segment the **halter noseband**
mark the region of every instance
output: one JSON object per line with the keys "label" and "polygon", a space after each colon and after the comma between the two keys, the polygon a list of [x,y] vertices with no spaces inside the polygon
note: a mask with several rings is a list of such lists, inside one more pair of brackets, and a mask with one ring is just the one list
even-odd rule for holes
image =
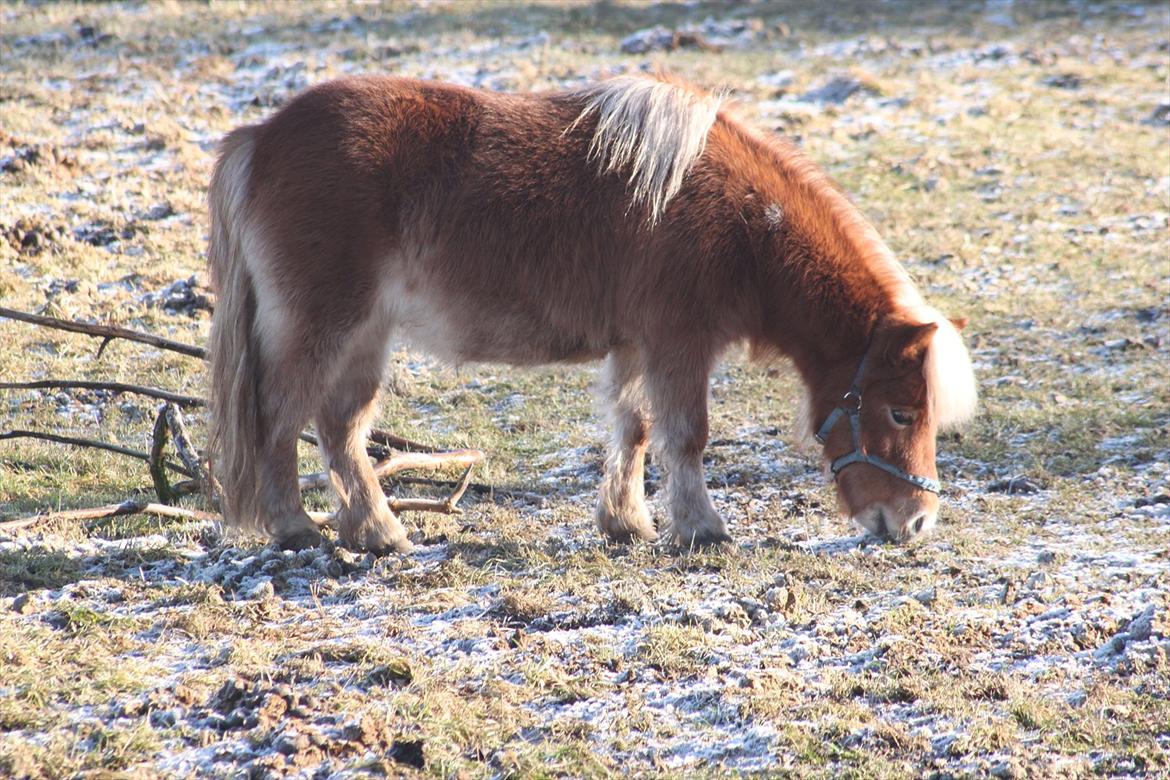
{"label": "halter noseband", "polygon": [[830,467],[835,478],[844,468],[856,463],[866,463],[910,483],[920,489],[938,494],[942,488],[938,480],[909,473],[881,458],[864,452],[861,446],[861,437],[860,414],[862,406],[862,392],[858,385],[868,359],[868,349],[860,362],[856,375],[849,389],[842,398],[842,402],[847,403],[848,407],[839,406],[834,409],[815,434],[815,438],[820,444],[824,445],[830,432],[842,418],[847,417],[850,425],[853,447],[852,451],[833,460]]}

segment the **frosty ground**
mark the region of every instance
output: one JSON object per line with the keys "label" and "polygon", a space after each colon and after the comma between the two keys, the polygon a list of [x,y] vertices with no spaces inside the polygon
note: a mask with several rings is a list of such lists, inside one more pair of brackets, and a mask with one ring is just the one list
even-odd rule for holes
{"label": "frosty ground", "polygon": [[[798,450],[791,432],[799,388],[788,370],[730,355],[713,379],[709,485],[736,543],[695,553],[603,544],[590,522],[605,437],[592,405],[593,368],[444,367],[406,351],[395,356],[379,426],[443,448],[478,447],[489,453],[459,516],[406,515],[418,551],[377,560],[331,547],[292,554],[224,535],[215,525],[142,518],[48,524],[0,537],[0,774],[51,778],[92,770],[143,776],[338,775],[522,776],[763,774],[802,777],[1147,775],[1170,772],[1170,398],[1165,387],[1170,355],[1170,19],[1163,4],[921,3],[582,5],[438,2],[406,5],[8,5],[0,10],[0,288],[3,306],[137,328],[201,345],[208,329],[204,198],[216,141],[231,127],[261,118],[304,86],[347,73],[389,72],[517,91],[573,86],[610,73],[664,69],[726,90],[748,120],[795,139],[845,186],[939,308],[972,319],[967,334],[982,387],[982,414],[969,429],[939,441],[945,506],[939,530],[923,544],[897,548],[863,536],[839,519],[815,456]],[[120,342],[107,345],[0,319],[0,382],[55,378],[118,379],[203,394],[200,361]],[[24,439],[0,442],[0,517],[121,500],[151,485],[141,463]],[[93,390],[3,391],[4,429],[40,429],[146,447],[155,408],[148,399]],[[388,483],[395,495],[434,495],[442,486]],[[303,471],[321,467],[306,446]]]}

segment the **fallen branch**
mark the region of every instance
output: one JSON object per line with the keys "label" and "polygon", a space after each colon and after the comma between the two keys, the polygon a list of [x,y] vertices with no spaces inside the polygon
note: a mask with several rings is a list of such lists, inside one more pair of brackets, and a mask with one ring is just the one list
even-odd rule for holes
{"label": "fallen branch", "polygon": [[[405,470],[420,469],[433,469],[456,465],[470,468],[484,459],[483,453],[477,450],[460,450],[444,453],[398,453],[375,464],[374,473],[379,478],[384,478]],[[317,472],[299,476],[298,481],[301,490],[324,489],[330,485],[330,478],[328,472]]]}
{"label": "fallen branch", "polygon": [[[386,497],[388,507],[395,513],[414,511],[456,515],[462,514],[462,510],[456,505],[466,491],[474,464],[467,466],[454,491],[445,499],[401,499],[391,496]],[[336,527],[335,513],[309,512],[310,519],[322,526]]]}
{"label": "fallen branch", "polygon": [[220,521],[219,516],[209,513],[151,502],[135,500],[128,500],[121,503],[92,508],[52,511],[26,517],[0,522],[0,533],[21,530],[46,522],[61,520],[87,520],[134,514],[147,514],[184,519],[192,519],[208,521]]}
{"label": "fallen branch", "polygon": [[148,469],[159,501],[168,505],[174,502],[175,496],[167,478],[163,453],[167,440],[169,430],[166,423],[165,406],[159,409],[153,428],[152,439],[152,446],[149,455]]}
{"label": "fallen branch", "polygon": [[410,440],[379,429],[371,429],[366,437],[374,443],[402,451],[435,453],[440,452],[439,448]]}
{"label": "fallen branch", "polygon": [[80,380],[63,380],[50,379],[25,382],[0,382],[0,389],[60,389],[77,388],[99,390],[106,390],[116,393],[133,393],[168,401],[183,407],[191,408],[205,406],[206,402],[201,398],[181,394],[158,388],[115,382]]}
{"label": "fallen branch", "polygon": [[0,307],[0,317],[22,321],[37,325],[103,338],[103,345],[99,349],[99,353],[111,339],[122,339],[142,343],[197,358],[206,359],[207,353],[205,349],[169,339],[116,326],[91,324],[38,315]]}
{"label": "fallen branch", "polygon": [[[367,453],[376,458],[383,458],[388,456],[388,451],[395,450],[402,452],[437,453],[442,452],[439,448],[410,440],[378,429],[371,429],[367,435],[368,441],[373,442],[374,446],[367,446]],[[307,431],[302,431],[298,438],[303,441],[314,446],[319,446],[319,439],[314,433]]]}
{"label": "fallen branch", "polygon": [[184,418],[179,408],[169,402],[164,408],[167,423],[176,451],[185,466],[195,474],[197,480],[206,480],[206,470],[197,450],[191,442],[187,432]]}
{"label": "fallen branch", "polygon": [[[90,509],[51,512],[0,524],[0,530],[16,530],[50,519],[86,519],[142,512],[171,516],[218,520],[217,515],[169,506],[180,496],[205,490],[210,477],[197,448],[192,445],[179,407],[196,408],[208,405],[204,399],[153,387],[116,382],[81,380],[46,379],[37,381],[0,383],[0,389],[57,389],[78,388],[140,394],[165,401],[156,414],[150,453],[94,440],[26,430],[14,430],[0,434],[0,439],[32,438],[113,452],[147,462],[159,504],[131,499],[120,504]],[[369,431],[367,452],[378,460],[373,469],[380,479],[411,469],[431,469],[457,465],[465,468],[458,482],[418,479],[404,481],[454,487],[446,499],[403,499],[387,496],[388,506],[394,511],[422,511],[459,514],[458,502],[469,488],[492,493],[492,487],[470,482],[473,467],[484,459],[482,451],[460,450],[449,452],[378,429]],[[110,340],[120,338],[203,359],[208,355],[203,348],[116,326],[69,321],[0,307],[0,317],[102,338],[99,357]],[[300,490],[320,489],[330,485],[328,472],[299,476]],[[166,460],[164,453],[168,438],[173,442],[183,465]],[[167,478],[168,469],[190,478],[172,486]],[[317,435],[303,431],[299,438],[318,446]],[[319,519],[331,516],[314,513]]]}
{"label": "fallen branch", "polygon": [[[171,484],[172,494],[177,497],[181,497],[197,493],[202,493],[206,492],[206,485],[204,481],[197,478],[183,480],[172,485]],[[147,492],[146,487],[134,492]]]}
{"label": "fallen branch", "polygon": [[[467,489],[490,496],[503,496],[522,500],[537,504],[542,504],[547,500],[547,496],[529,492],[496,487],[492,485],[472,481],[468,483]],[[399,477],[397,481],[404,484],[433,486],[434,487],[456,487],[458,483],[454,481],[419,477]]]}
{"label": "fallen branch", "polygon": [[[147,453],[104,442],[82,438],[70,437],[36,431],[20,430],[14,430],[0,433],[0,440],[20,438],[32,438],[83,447],[92,448],[113,452],[147,462],[151,462],[151,456]],[[164,461],[166,467],[185,476],[193,478],[195,475],[185,467],[169,461]]]}
{"label": "fallen branch", "polygon": [[[445,453],[401,453],[375,464],[375,473],[381,478],[404,470],[461,465],[465,468],[453,491],[444,499],[431,499],[386,497],[388,507],[396,513],[412,511],[448,514],[462,514],[458,503],[471,485],[470,476],[475,465],[483,460],[483,453],[476,450],[461,450]],[[121,503],[92,508],[52,511],[21,518],[0,522],[0,532],[10,532],[25,529],[41,523],[59,520],[86,520],[141,513],[178,518],[221,522],[222,518],[215,514],[158,503],[131,499]],[[152,467],[152,478],[168,431],[178,438],[177,429],[185,436],[178,410],[168,404],[160,408],[155,427],[155,437],[151,455],[126,451],[146,458]],[[172,500],[178,496],[202,489],[204,483],[199,479],[193,479],[170,486],[163,474],[162,481],[166,488],[161,489],[157,480],[156,491]],[[329,484],[328,473],[303,475],[299,478],[302,490],[323,487]],[[321,526],[336,526],[333,513],[310,512],[309,516]],[[49,434],[16,431],[11,433],[30,433],[34,438],[67,439]],[[169,425],[171,415],[175,415],[176,424]],[[9,434],[0,434],[0,438],[10,438]],[[87,442],[87,446],[102,442]]]}

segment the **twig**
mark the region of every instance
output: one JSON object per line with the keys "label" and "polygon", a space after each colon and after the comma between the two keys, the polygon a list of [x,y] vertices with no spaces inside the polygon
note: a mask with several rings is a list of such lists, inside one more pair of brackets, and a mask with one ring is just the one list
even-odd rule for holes
{"label": "twig", "polygon": [[0,390],[15,389],[37,389],[78,388],[100,390],[107,390],[117,393],[133,393],[168,401],[184,407],[192,408],[205,406],[206,402],[201,398],[181,394],[158,388],[115,382],[80,380],[65,380],[49,379],[26,382],[0,382]]}
{"label": "twig", "polygon": [[177,452],[184,465],[196,475],[197,480],[206,480],[206,473],[198,452],[191,442],[185,426],[185,421],[181,411],[175,404],[167,403],[164,408],[168,427]]}
{"label": "twig", "polygon": [[[398,453],[375,464],[374,471],[377,477],[384,478],[405,470],[422,469],[432,469],[455,465],[471,467],[483,460],[483,453],[477,450],[460,450],[443,453]],[[323,489],[330,485],[330,478],[328,472],[317,472],[299,476],[298,481],[301,490]]]}
{"label": "twig", "polygon": [[436,453],[441,452],[439,448],[407,439],[379,429],[370,429],[367,438],[377,444],[403,451]]}
{"label": "twig", "polygon": [[7,521],[0,522],[0,532],[8,532],[22,530],[41,523],[58,520],[86,520],[134,514],[150,514],[167,517],[213,521],[221,520],[217,515],[195,510],[136,500],[128,500],[118,504],[114,504],[93,508],[53,511]]}
{"label": "twig", "polygon": [[[492,496],[501,496],[515,498],[539,504],[546,502],[547,497],[540,494],[497,487],[493,485],[471,481],[468,484],[467,488],[475,492]],[[439,487],[455,487],[459,484],[455,481],[418,477],[399,477],[397,481],[404,484],[423,485]]]}
{"label": "twig", "polygon": [[[403,438],[379,429],[371,429],[366,438],[374,444],[367,447],[367,452],[371,457],[384,458],[388,456],[390,451],[432,453],[443,452],[440,448]],[[302,431],[299,435],[300,440],[315,446],[319,446],[319,439],[315,434],[307,431]]]}
{"label": "twig", "polygon": [[450,510],[453,512],[457,510],[456,505],[465,493],[470,483],[470,477],[474,464],[468,466],[461,477],[458,485],[456,489],[449,497],[447,502]]}
{"label": "twig", "polygon": [[[20,438],[33,438],[82,447],[94,448],[113,452],[150,463],[150,454],[104,442],[87,439],[63,436],[43,432],[23,430],[13,430],[0,433],[0,440]],[[165,465],[172,470],[185,476],[192,478],[196,476],[185,467],[169,461],[164,461]]]}
{"label": "twig", "polygon": [[207,359],[206,349],[165,338],[116,326],[92,324],[66,320],[23,312],[0,306],[0,317],[23,321],[52,328],[104,338],[106,343],[111,339],[118,338],[143,343],[167,350],[202,359]]}
{"label": "twig", "polygon": [[[412,498],[400,499],[393,496],[386,496],[387,506],[395,513],[411,511],[458,515],[463,513],[457,505],[467,489],[470,475],[474,467],[473,462],[465,470],[454,491],[445,499],[416,499]],[[308,512],[310,518],[320,525],[327,526],[336,525],[334,513],[316,512]]]}
{"label": "twig", "polygon": [[164,406],[160,407],[153,427],[152,440],[152,445],[149,456],[149,472],[159,501],[165,504],[172,504],[175,498],[167,477],[163,454],[168,436],[168,430],[164,404]]}
{"label": "twig", "polygon": [[[174,496],[179,497],[185,496],[206,491],[206,484],[202,479],[195,478],[191,479],[186,479],[171,485],[172,492]],[[145,488],[134,492],[146,492]]]}

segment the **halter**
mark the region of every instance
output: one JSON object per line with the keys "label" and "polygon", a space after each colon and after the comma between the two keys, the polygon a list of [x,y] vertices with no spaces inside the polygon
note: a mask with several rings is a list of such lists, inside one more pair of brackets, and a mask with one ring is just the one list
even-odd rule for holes
{"label": "halter", "polygon": [[815,439],[824,446],[829,433],[843,417],[847,417],[850,425],[853,447],[852,451],[833,460],[830,467],[835,478],[844,468],[856,463],[866,463],[912,484],[917,488],[939,494],[941,489],[939,481],[926,477],[909,473],[881,458],[862,451],[861,440],[860,414],[862,406],[862,395],[859,382],[869,357],[867,348],[849,389],[842,398],[842,402],[849,407],[839,406],[834,409],[815,434]]}

